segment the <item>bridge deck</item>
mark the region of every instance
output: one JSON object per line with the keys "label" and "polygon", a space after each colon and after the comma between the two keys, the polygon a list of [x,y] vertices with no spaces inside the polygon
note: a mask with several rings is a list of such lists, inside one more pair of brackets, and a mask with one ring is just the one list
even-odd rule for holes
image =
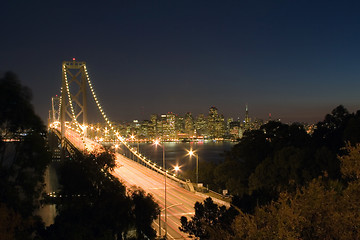
{"label": "bridge deck", "polygon": [[[148,193],[152,194],[154,198],[163,210],[164,208],[164,176],[117,153],[117,164],[119,165],[115,170],[114,175],[124,181],[125,185],[129,187],[134,186],[138,186]],[[168,239],[187,239],[185,234],[179,230],[180,224],[180,216],[189,216],[194,215],[194,205],[196,201],[200,202],[204,200],[204,197],[191,192],[179,186],[179,184],[169,179],[167,181],[167,207]],[[164,211],[162,211],[162,219],[164,219]],[[157,228],[158,230],[158,223],[155,223]],[[162,221],[162,229],[164,225]],[[162,230],[162,234],[164,234],[164,230]]]}
{"label": "bridge deck", "polygon": [[[120,154],[116,154],[116,160],[117,166],[112,174],[117,177],[128,187],[136,186],[151,194],[162,210],[164,209],[164,185],[164,175],[150,169],[134,161],[127,158]],[[206,196],[196,193],[191,192],[181,187],[178,182],[176,182],[168,178],[167,181],[167,223],[168,239],[188,239],[186,234],[179,230],[180,224],[180,216],[190,216],[194,215],[194,205],[196,201],[202,202]],[[66,136],[71,143],[79,149],[83,149],[84,145],[77,133],[67,130]],[[87,147],[94,149],[100,146],[99,144],[89,139],[85,139]],[[164,235],[164,210],[161,213],[161,234]],[[156,229],[159,233],[159,224],[157,220],[154,224],[155,224]]]}

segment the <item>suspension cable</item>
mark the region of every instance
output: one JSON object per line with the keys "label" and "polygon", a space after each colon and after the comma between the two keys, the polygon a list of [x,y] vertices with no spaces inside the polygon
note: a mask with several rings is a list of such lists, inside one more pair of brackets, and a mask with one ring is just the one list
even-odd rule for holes
{"label": "suspension cable", "polygon": [[143,156],[127,143],[123,137],[119,135],[119,133],[115,130],[103,109],[95,93],[95,91],[89,77],[89,75],[86,68],[86,65],[84,65],[85,73],[87,80],[89,86],[94,100],[100,112],[106,123],[110,129],[115,135],[118,140],[131,152],[135,155],[144,163],[151,168],[160,173],[174,180],[182,183],[184,184],[186,183],[182,180],[176,177],[176,175],[170,175],[167,170],[157,166],[155,162],[153,162],[149,159],[148,158],[147,160],[145,156]]}

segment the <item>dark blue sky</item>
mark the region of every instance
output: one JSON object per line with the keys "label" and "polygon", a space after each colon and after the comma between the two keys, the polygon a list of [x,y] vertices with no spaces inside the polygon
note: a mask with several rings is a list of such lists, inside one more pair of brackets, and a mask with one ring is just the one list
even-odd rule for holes
{"label": "dark blue sky", "polygon": [[351,111],[360,109],[360,5],[357,1],[307,1],[303,0],[267,1],[210,1],[171,1],[138,1],[123,1],[66,2],[60,1],[9,1],[1,4],[0,25],[0,75],[9,70],[16,72],[22,82],[33,90],[35,109],[43,119],[47,118],[51,96],[58,94],[61,84],[61,63],[74,57],[80,61],[86,61],[90,76],[104,108],[111,120],[145,119],[152,113],[165,113],[170,111],[181,114],[189,111],[195,114],[208,112],[209,106],[215,106],[227,117],[244,117],[245,104],[249,105],[250,117],[267,118],[269,112],[275,118],[280,118],[284,121],[300,121],[315,122],[320,120],[336,106],[342,104]]}

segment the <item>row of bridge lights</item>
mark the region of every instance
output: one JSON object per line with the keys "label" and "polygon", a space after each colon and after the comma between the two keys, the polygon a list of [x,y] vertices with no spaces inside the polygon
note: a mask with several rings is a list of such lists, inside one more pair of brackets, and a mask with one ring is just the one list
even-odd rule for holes
{"label": "row of bridge lights", "polygon": [[[118,132],[114,131],[116,137],[132,152],[136,154],[138,158],[147,164],[153,167],[157,167],[157,164],[148,159],[147,160],[145,156],[142,156],[142,154],[134,148],[129,145],[124,138],[120,137]],[[105,126],[104,130],[99,129],[101,128],[96,128],[95,130],[99,132],[104,132],[105,134],[109,133],[109,131]],[[180,168],[179,166],[175,166],[174,169],[175,172],[177,172],[181,169]],[[159,140],[155,140],[154,143],[155,145],[159,145],[160,144]],[[102,142],[104,139],[102,137],[95,140],[99,141],[97,142]],[[115,144],[114,146],[116,150],[117,149],[120,147],[119,144]],[[130,138],[134,141],[135,136],[131,134]],[[84,129],[88,127],[89,126],[81,126],[81,129]],[[157,169],[162,170],[162,168],[160,165]],[[95,127],[91,127],[91,130],[94,130],[94,128]],[[173,176],[176,176],[176,174],[173,174]],[[78,132],[79,132],[79,130],[75,130]],[[190,150],[190,155],[192,154]]]}
{"label": "row of bridge lights", "polygon": [[[137,157],[145,163],[154,168],[157,167],[156,163],[148,159],[148,160],[127,143],[124,138],[120,136],[118,132],[114,130],[114,128],[107,117],[100,104],[95,93],[86,68],[86,65],[84,65],[84,69],[86,76],[87,81],[89,85],[93,97],[97,105],[97,106],[106,122],[112,131],[114,131],[115,135],[120,142],[122,142],[131,152],[135,153]],[[69,84],[67,78],[66,67],[64,64],[63,66],[65,74],[65,80],[68,96],[73,118],[77,126],[76,130],[80,135],[84,145],[84,147],[87,151],[87,149],[84,136],[84,132],[87,127],[86,125],[83,126],[78,123],[72,103],[72,101],[69,89]],[[168,171],[165,166],[165,149],[163,144],[163,165],[164,171],[161,166],[157,168],[164,173],[165,183],[165,237],[167,237],[167,217],[166,194],[166,180],[168,175]],[[190,158],[193,154],[197,160],[197,172],[196,177],[198,183],[198,156],[191,149],[189,152]],[[180,166],[175,166],[174,169],[176,172],[180,170]],[[153,143],[156,145],[160,145],[160,141],[157,140]],[[118,148],[119,146],[117,143],[114,148]],[[172,176],[176,178],[176,173]],[[69,128],[73,129],[70,125]],[[78,130],[81,129],[82,131]]]}
{"label": "row of bridge lights", "polygon": [[[156,167],[156,163],[152,163],[152,161],[147,159],[139,153],[135,152],[137,151],[125,142],[124,138],[120,137],[118,132],[114,131],[114,130],[114,128],[104,112],[98,100],[94,90],[87,71],[86,66],[84,66],[84,68],[87,80],[94,99],[97,105],[97,106],[106,122],[108,125],[114,132],[116,137],[131,151],[137,155],[140,160],[141,160],[152,167]],[[159,169],[162,170],[161,166]],[[177,171],[180,169],[176,168]],[[176,176],[176,174],[173,175]]]}
{"label": "row of bridge lights", "polygon": [[86,65],[84,65],[84,69],[86,76],[88,84],[92,93],[92,95],[97,105],[97,106],[106,122],[113,131],[114,129],[112,125],[102,108],[98,100],[94,90],[87,71]]}
{"label": "row of bridge lights", "polygon": [[[153,167],[156,167],[156,163],[154,163],[150,160],[148,160],[134,149],[130,145],[126,143],[124,138],[120,136],[118,132],[114,130],[114,128],[103,110],[99,101],[96,95],[95,91],[93,87],[87,70],[86,65],[84,65],[84,69],[87,81],[89,86],[92,93],[92,95],[96,103],[98,108],[102,115],[105,121],[108,125],[111,130],[114,131],[116,137],[131,151],[136,154],[138,158],[147,164]],[[66,76],[65,74],[67,88],[68,90],[69,98],[69,102],[71,99]],[[161,167],[157,168],[165,173],[164,174],[164,175],[168,175],[168,171],[163,171]],[[177,165],[174,169],[175,171],[179,171],[180,169]],[[85,146],[85,141],[83,137],[84,134],[81,134],[82,139]],[[74,116],[75,116],[74,111],[72,106],[71,104],[73,115]],[[84,131],[85,127],[80,128]],[[77,122],[78,126],[80,126],[79,122],[78,124]],[[176,175],[177,174],[172,175],[175,177]],[[159,143],[160,142],[156,143],[159,144]]]}
{"label": "row of bridge lights", "polygon": [[[156,167],[158,165],[155,163],[148,159],[146,159],[146,157],[141,155],[141,153],[136,150],[137,149],[132,147],[124,140],[122,143],[130,150],[135,153],[136,153],[139,158],[145,162],[149,163],[148,164]],[[198,181],[198,155],[191,149],[186,151],[189,153],[187,154],[191,157],[193,156],[196,158],[197,162],[197,183]],[[153,143],[155,144],[153,145],[159,146],[160,144],[160,140],[156,139]],[[180,171],[180,167],[178,166],[174,166],[174,171],[176,172]],[[114,145],[115,149],[116,149],[120,147],[118,144],[116,144]],[[163,168],[160,166],[157,168],[163,171]],[[173,174],[173,176],[176,176],[176,174]],[[130,137],[133,139],[133,136]],[[165,171],[168,173],[168,170]]]}
{"label": "row of bridge lights", "polygon": [[[73,129],[79,133],[85,148],[87,150],[84,134],[84,132],[87,127],[87,126],[79,124],[76,118],[75,112],[72,104],[71,93],[70,95],[69,85],[67,77],[67,69],[65,64],[63,65],[64,71],[64,75],[66,88],[68,95],[68,97],[72,114],[74,120],[77,126],[78,129]],[[112,125],[103,110],[98,100],[96,95],[89,77],[89,75],[86,68],[86,65],[83,65],[86,77],[88,83],[94,99],[96,103],[98,108],[106,122],[113,131],[114,129]],[[83,130],[82,131],[78,130],[79,129]]]}
{"label": "row of bridge lights", "polygon": [[[168,170],[166,169],[165,154],[165,147],[166,146],[162,145],[163,155],[163,170],[162,167],[158,167],[158,170],[163,172],[164,174],[164,193],[165,191],[164,198],[164,208],[165,218],[164,222],[165,222],[164,226],[165,234],[165,239],[167,239],[167,182],[166,184],[168,174]],[[120,141],[130,150],[134,153],[135,153],[138,158],[145,162],[146,162],[146,158],[142,156],[140,152],[139,153],[132,147],[126,142],[125,142],[124,138],[119,136],[117,132],[116,134]],[[156,163],[152,163],[151,160],[147,160],[148,164],[154,168],[157,168]],[[160,142],[158,139],[154,141],[154,145],[158,146],[159,144],[160,146]],[[175,166],[174,170],[176,171],[176,172],[180,170],[180,166]],[[159,229],[159,233],[161,236],[161,229],[159,224],[160,231]],[[116,149],[120,146],[116,144],[115,148]],[[134,140],[134,136],[132,134],[131,139]],[[173,177],[176,177],[176,174],[173,174]],[[159,215],[159,220],[160,218],[160,213]]]}
{"label": "row of bridge lights", "polygon": [[[163,155],[163,168],[161,167],[157,168],[164,173],[164,206],[165,218],[164,222],[165,222],[164,226],[165,234],[165,238],[167,238],[167,182],[168,170],[166,169],[165,152],[165,147],[163,143],[162,147]],[[135,148],[129,146],[124,140],[121,136],[120,138],[124,144],[125,145],[135,153],[137,153],[137,151],[133,149]],[[137,156],[144,161],[146,161],[146,158],[141,156],[140,152],[139,154],[138,152]],[[156,145],[156,146],[160,145],[160,141],[158,139],[154,141],[154,145]],[[176,172],[180,170],[180,167],[178,166],[177,165],[174,169]],[[190,156],[195,153],[191,150],[189,152]],[[153,163],[153,167],[156,168],[156,163]],[[149,165],[152,163],[150,162],[152,161],[148,160]],[[159,234],[161,235],[161,230],[159,230]],[[134,139],[134,137],[132,134],[131,138]],[[119,145],[115,145],[115,148],[119,147],[117,146]],[[176,173],[172,176],[176,177]],[[160,213],[159,215],[159,220],[160,218]],[[160,226],[159,224],[159,228],[161,229]]]}
{"label": "row of bridge lights", "polygon": [[[166,181],[168,174],[168,170],[166,170],[165,165],[165,154],[164,156],[165,149],[164,145],[162,146],[163,150],[163,169],[161,166],[157,168],[164,172],[165,189],[165,209],[164,207],[165,215],[165,236],[167,236],[167,212],[166,193],[166,185],[167,187]],[[119,140],[130,150],[138,156],[142,161],[146,162],[146,157],[141,155],[142,154],[128,144],[123,137],[119,136],[118,132],[114,131]],[[198,158],[194,151],[193,152],[192,149],[188,151],[190,158],[193,154],[197,159],[197,180],[198,178]],[[157,167],[156,163],[152,163],[151,160],[147,160],[148,164],[151,165],[155,168]],[[70,126],[66,126],[69,128],[79,133],[82,132],[78,129],[75,129]],[[158,139],[154,141],[154,145],[158,146],[159,144],[160,146],[160,142]],[[83,130],[87,128],[89,126],[83,125],[82,127],[79,123],[80,128]],[[175,166],[174,169],[177,173],[180,169],[180,166]],[[115,149],[119,148],[119,144],[115,144]],[[173,174],[174,178],[177,174]],[[131,138],[134,139],[134,137]],[[96,129],[99,130],[101,129]]]}
{"label": "row of bridge lights", "polygon": [[[163,155],[163,165],[164,171],[163,169],[164,175],[164,190],[165,194],[164,195],[164,203],[165,221],[164,229],[165,231],[165,238],[167,238],[167,182],[166,184],[167,180],[168,170],[166,169],[165,152],[165,146],[163,143],[162,147]],[[191,148],[188,152],[191,158],[192,154],[193,155],[195,156],[197,160],[196,167],[196,176],[197,186],[198,184],[198,156]],[[159,146],[160,144],[160,142],[157,138],[154,142],[154,145]],[[178,166],[177,165],[174,169],[176,172],[180,170],[180,167]],[[161,230],[159,230],[160,236],[161,234]],[[133,135],[132,134],[132,139],[134,139]],[[160,167],[159,169],[161,170],[162,168]],[[155,162],[154,165],[155,166],[156,166]],[[176,176],[174,173],[174,177]],[[139,155],[141,156],[140,152]],[[160,219],[160,214],[159,217]]]}
{"label": "row of bridge lights", "polygon": [[[102,108],[98,100],[94,90],[91,82],[85,64],[84,69],[86,76],[87,81],[89,85],[93,97],[97,105],[97,106],[106,122],[112,131],[114,131],[116,137],[131,151],[141,160],[153,168],[157,167],[155,161],[154,164],[151,160],[147,160],[145,156],[143,156],[127,143],[124,138],[120,136],[118,132],[114,130],[114,128],[107,117]],[[73,107],[67,79],[66,68],[64,64],[65,80],[66,86],[69,100],[73,117],[74,120],[78,128],[77,130],[80,134],[82,140],[84,144],[85,149],[87,149],[86,146],[84,136],[84,131],[88,126],[81,126],[77,121],[75,116],[75,112]],[[166,194],[166,181],[168,174],[168,170],[166,170],[165,161],[165,148],[163,144],[163,169],[160,167],[157,168],[164,173],[165,185],[165,209],[164,207],[165,213],[165,237],[167,237],[167,217]],[[160,141],[158,139],[153,143],[156,145],[160,145]],[[181,170],[179,166],[175,166],[174,170],[177,171]],[[190,156],[195,155],[191,149],[189,152]],[[119,147],[118,145],[115,145],[115,149]],[[198,157],[197,159],[197,170],[198,168]],[[176,174],[173,174],[173,177],[176,177]],[[81,134],[79,129],[82,129]],[[198,180],[198,174],[197,175]]]}
{"label": "row of bridge lights", "polygon": [[[139,153],[137,153],[135,149],[125,142],[124,138],[120,136],[118,132],[114,130],[114,128],[103,110],[99,101],[96,95],[95,91],[93,87],[87,70],[86,65],[83,65],[87,81],[93,97],[96,103],[98,108],[102,115],[104,119],[112,131],[114,131],[115,135],[128,149],[134,153],[144,162],[148,164],[153,167],[156,167],[156,163],[154,163],[150,160],[148,160],[143,156]],[[75,119],[76,125],[83,131],[75,130],[79,133],[84,144],[85,149],[87,149],[84,136],[84,131],[87,127],[88,126],[83,126],[79,124],[75,117],[75,112],[72,104],[70,104],[73,117],[74,121]],[[67,78],[67,74],[66,74],[65,75],[65,81],[67,89],[68,96],[69,98],[69,102],[72,103],[70,94],[68,81]],[[179,172],[180,168],[177,166],[175,166],[174,170]],[[161,167],[157,168],[161,170],[167,175],[168,171],[163,171]],[[66,72],[66,66],[64,65],[63,66],[65,74]],[[159,143],[158,139],[155,143],[157,146]],[[172,175],[175,177],[176,175],[177,174]]]}

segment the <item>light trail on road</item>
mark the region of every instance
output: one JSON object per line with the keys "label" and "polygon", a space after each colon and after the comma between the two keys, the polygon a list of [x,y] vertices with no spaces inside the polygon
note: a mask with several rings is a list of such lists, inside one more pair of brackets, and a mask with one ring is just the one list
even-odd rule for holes
{"label": "light trail on road", "polygon": [[[116,160],[118,165],[121,165],[114,170],[114,175],[123,181],[127,187],[137,186],[141,188],[146,192],[151,194],[159,205],[161,209],[164,210],[164,176],[154,171],[119,154],[116,154]],[[180,216],[190,216],[194,215],[194,205],[197,201],[202,202],[205,198],[189,191],[183,188],[176,182],[168,179],[167,184],[167,210],[168,238],[171,239],[188,239],[187,235],[179,230],[180,225]],[[161,219],[162,229],[164,225],[164,215],[162,210]],[[164,234],[164,229],[161,233]]]}
{"label": "light trail on road", "polygon": [[[137,187],[152,195],[154,199],[159,205],[161,209],[161,236],[165,235],[164,226],[165,223],[164,218],[164,190],[165,188],[163,175],[148,168],[118,153],[116,155],[116,164],[117,166],[112,173],[115,176],[129,188]],[[189,239],[187,235],[179,230],[180,225],[180,217],[185,216],[189,217],[194,215],[194,207],[195,203],[204,201],[205,197],[206,196],[193,193],[180,186],[179,183],[168,178],[167,183],[167,235],[168,239]],[[84,148],[83,143],[79,135],[73,131],[67,130],[66,136],[74,145],[80,149]],[[85,138],[86,145],[93,150],[100,147],[101,145],[89,139]],[[154,225],[159,234],[159,230],[158,220],[155,220]]]}

